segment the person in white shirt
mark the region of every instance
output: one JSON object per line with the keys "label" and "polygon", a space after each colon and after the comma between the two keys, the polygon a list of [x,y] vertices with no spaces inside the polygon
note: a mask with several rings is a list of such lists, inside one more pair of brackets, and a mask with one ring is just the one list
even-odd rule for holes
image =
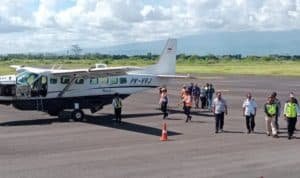
{"label": "person in white shirt", "polygon": [[256,113],[257,105],[255,101],[252,97],[251,93],[248,93],[246,98],[243,103],[242,108],[243,106],[243,116],[245,116],[246,120],[246,126],[248,130],[248,134],[252,133],[254,132],[255,124],[255,117]]}
{"label": "person in white shirt", "polygon": [[215,117],[215,133],[218,133],[220,129],[220,132],[224,132],[223,128],[224,124],[224,114],[226,115],[228,114],[228,110],[227,103],[222,97],[222,95],[220,91],[216,93],[216,97],[213,101],[212,106],[212,112],[214,113]]}

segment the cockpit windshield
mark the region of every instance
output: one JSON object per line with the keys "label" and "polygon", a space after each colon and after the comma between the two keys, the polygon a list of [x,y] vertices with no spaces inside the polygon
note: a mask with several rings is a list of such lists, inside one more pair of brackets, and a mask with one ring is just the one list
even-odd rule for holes
{"label": "cockpit windshield", "polygon": [[35,80],[39,77],[39,75],[31,72],[23,72],[17,75],[17,77],[16,82],[17,80],[17,85],[32,85]]}

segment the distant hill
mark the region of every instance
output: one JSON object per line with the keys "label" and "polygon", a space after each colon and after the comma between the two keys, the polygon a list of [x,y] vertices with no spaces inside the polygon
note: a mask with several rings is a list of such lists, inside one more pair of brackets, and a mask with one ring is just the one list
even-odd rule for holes
{"label": "distant hill", "polygon": [[[263,32],[255,32],[251,31],[241,32],[213,32],[190,36],[183,37],[178,39],[178,54],[180,53],[204,55],[211,54],[219,55],[230,54],[255,55],[267,55],[271,54],[290,55],[300,55],[300,30],[295,30],[293,31]],[[146,54],[150,52],[154,54],[159,54],[164,46],[166,40],[140,43],[128,44],[104,48],[94,48],[84,49],[85,54],[87,52],[107,54],[124,54],[129,55]]]}

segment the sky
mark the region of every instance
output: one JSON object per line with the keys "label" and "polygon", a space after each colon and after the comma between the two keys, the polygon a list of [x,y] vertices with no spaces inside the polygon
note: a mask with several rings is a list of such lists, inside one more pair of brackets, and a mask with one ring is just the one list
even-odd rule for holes
{"label": "sky", "polygon": [[269,31],[276,32],[287,32],[300,29],[300,0],[1,0],[0,11],[0,53],[4,54],[9,53],[50,52],[61,51],[69,49],[71,45],[76,44],[83,48],[97,48],[130,43],[145,42],[159,40],[165,40],[168,38],[178,38],[210,32],[240,32],[244,31],[261,32]]}

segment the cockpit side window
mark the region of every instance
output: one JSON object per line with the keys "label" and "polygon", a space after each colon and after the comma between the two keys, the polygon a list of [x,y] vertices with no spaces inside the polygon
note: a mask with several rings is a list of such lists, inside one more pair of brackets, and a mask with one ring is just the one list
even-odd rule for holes
{"label": "cockpit side window", "polygon": [[20,85],[32,85],[38,77],[40,75],[33,73],[27,72],[24,72],[20,73],[17,77],[17,84]]}

